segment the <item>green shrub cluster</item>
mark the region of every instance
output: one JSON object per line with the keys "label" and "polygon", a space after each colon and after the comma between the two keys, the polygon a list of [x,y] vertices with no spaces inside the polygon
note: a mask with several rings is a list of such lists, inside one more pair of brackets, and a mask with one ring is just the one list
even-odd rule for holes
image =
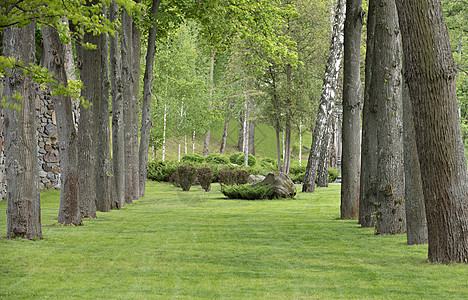
{"label": "green shrub cluster", "polygon": [[240,152],[239,152],[232,154],[229,158],[230,162],[234,164],[238,164],[237,163],[238,158],[242,156],[243,158],[244,153]]}
{"label": "green shrub cluster", "polygon": [[175,161],[169,161],[165,162],[159,161],[150,161],[152,162],[148,162],[148,169],[147,178],[154,181],[169,181],[169,177],[175,172],[176,172],[179,165],[179,163]]}
{"label": "green shrub cluster", "polygon": [[291,166],[290,168],[289,175],[292,181],[295,182],[303,182],[305,174],[306,166]]}
{"label": "green shrub cluster", "polygon": [[271,186],[267,185],[259,186],[260,185],[254,186],[249,185],[251,184],[244,184],[242,185],[229,185],[231,186],[223,185],[221,187],[221,192],[227,197],[231,199],[259,200],[262,199],[271,199],[275,196]]}
{"label": "green shrub cluster", "polygon": [[[256,165],[256,159],[253,155],[249,154],[248,157],[248,166],[250,166],[251,167]],[[243,155],[238,156],[235,162],[235,164],[240,165],[240,166],[244,165],[244,160],[245,158],[243,153],[240,153]]]}
{"label": "green shrub cluster", "polygon": [[210,154],[204,158],[207,163],[213,164],[217,164],[226,165],[230,163],[230,161],[228,157],[224,155],[217,153],[212,153],[214,154]]}
{"label": "green shrub cluster", "polygon": [[328,182],[331,183],[335,182],[337,179],[339,175],[339,170],[334,168],[328,168]]}
{"label": "green shrub cluster", "polygon": [[261,167],[271,169],[273,171],[278,169],[278,165],[277,161],[269,157],[266,157],[261,159],[260,164]]}
{"label": "green shrub cluster", "polygon": [[197,170],[198,176],[198,180],[201,186],[206,192],[210,191],[211,187],[212,177],[211,169],[209,168],[200,168]]}
{"label": "green shrub cluster", "polygon": [[187,162],[197,163],[201,163],[205,161],[205,157],[202,156],[202,155],[195,153],[189,153],[182,156],[181,161],[182,162],[186,163]]}
{"label": "green shrub cluster", "polygon": [[191,166],[179,166],[177,170],[178,176],[176,177],[178,180],[178,184],[182,189],[184,191],[189,191],[191,187],[195,182],[197,178],[197,170],[195,167]]}

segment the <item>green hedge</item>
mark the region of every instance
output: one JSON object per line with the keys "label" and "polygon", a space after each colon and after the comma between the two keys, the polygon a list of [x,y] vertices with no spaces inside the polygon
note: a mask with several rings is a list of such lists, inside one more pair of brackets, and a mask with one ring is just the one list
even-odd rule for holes
{"label": "green hedge", "polygon": [[231,199],[259,200],[264,199],[272,199],[274,195],[272,188],[268,185],[258,186],[260,185],[254,186],[249,185],[251,184],[246,184],[242,185],[221,185],[221,192],[227,197]]}
{"label": "green hedge", "polygon": [[182,156],[181,161],[182,162],[186,162],[201,163],[205,161],[205,157],[202,156],[202,155],[195,153],[190,153]]}
{"label": "green hedge", "polygon": [[230,161],[228,157],[224,155],[217,153],[212,153],[214,154],[210,154],[204,158],[207,163],[216,164],[220,164],[225,165],[230,163]]}

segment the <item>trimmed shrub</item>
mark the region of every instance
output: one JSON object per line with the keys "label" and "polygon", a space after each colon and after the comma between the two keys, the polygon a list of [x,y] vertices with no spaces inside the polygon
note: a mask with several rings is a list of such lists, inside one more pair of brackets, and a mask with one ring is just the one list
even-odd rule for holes
{"label": "trimmed shrub", "polygon": [[197,170],[195,167],[189,166],[179,166],[177,170],[178,176],[178,183],[180,187],[181,187],[183,191],[189,191],[192,185],[194,184],[197,177]]}
{"label": "trimmed shrub", "polygon": [[266,157],[262,159],[261,158],[260,165],[261,166],[265,168],[269,168],[273,170],[277,170],[278,168],[278,164],[276,160],[272,158],[268,157]]}
{"label": "trimmed shrub", "polygon": [[295,183],[303,183],[305,175],[305,173],[300,173],[296,174],[290,174],[290,176],[291,180]]}
{"label": "trimmed shrub", "polygon": [[227,185],[232,185],[236,184],[236,175],[234,170],[222,170],[218,172],[217,173],[217,179],[220,184]]}
{"label": "trimmed shrub", "polygon": [[198,163],[202,163],[205,161],[205,157],[202,156],[202,155],[195,153],[190,153],[183,155],[181,159],[182,162],[189,162]]}
{"label": "trimmed shrub", "polygon": [[[244,154],[241,152],[237,152],[239,153],[235,153],[230,156],[229,159],[231,163],[236,164],[236,162],[239,156],[243,156]],[[242,163],[243,165],[243,162]]]}
{"label": "trimmed shrub", "polygon": [[180,187],[179,182],[179,175],[177,171],[175,172],[169,177],[168,181],[174,185],[174,187]]}
{"label": "trimmed shrub", "polygon": [[147,178],[154,181],[169,181],[169,177],[175,172],[177,171],[177,167],[179,166],[179,162],[170,161],[166,162],[158,161],[151,161],[149,162],[148,163],[148,169]]}
{"label": "trimmed shrub", "polygon": [[211,187],[212,177],[211,169],[209,168],[200,168],[197,170],[198,176],[198,180],[201,186],[206,192],[210,191]]}
{"label": "trimmed shrub", "polygon": [[259,200],[262,199],[272,199],[274,195],[273,189],[268,185],[259,186],[261,185],[253,186],[249,184],[245,184],[243,185],[221,186],[221,192],[227,197],[231,199]]}
{"label": "trimmed shrub", "polygon": [[334,168],[328,168],[328,182],[331,183],[335,182],[337,179],[339,175],[339,170]]}
{"label": "trimmed shrub", "polygon": [[[248,157],[248,166],[252,167],[253,166],[256,164],[256,159],[253,155],[249,154]],[[245,154],[241,153],[243,155],[240,155],[237,159],[235,163],[239,165],[244,165],[244,155]]]}
{"label": "trimmed shrub", "polygon": [[246,184],[248,181],[249,176],[250,176],[249,172],[248,172],[244,170],[236,170],[235,173],[235,184],[242,185],[242,184]]}
{"label": "trimmed shrub", "polygon": [[290,175],[294,175],[305,174],[306,167],[305,165],[301,166],[297,166],[299,165],[295,166],[290,166],[289,173]]}
{"label": "trimmed shrub", "polygon": [[225,165],[230,163],[230,161],[228,157],[224,155],[217,153],[212,153],[214,154],[210,154],[204,158],[207,163],[217,164],[220,164]]}

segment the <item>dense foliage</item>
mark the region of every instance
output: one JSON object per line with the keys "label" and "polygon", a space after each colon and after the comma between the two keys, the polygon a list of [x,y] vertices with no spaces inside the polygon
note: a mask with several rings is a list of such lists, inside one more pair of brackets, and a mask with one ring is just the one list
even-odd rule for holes
{"label": "dense foliage", "polygon": [[253,186],[249,184],[243,184],[241,185],[221,185],[221,192],[227,197],[231,199],[257,200],[268,199],[273,199],[274,193],[270,185],[261,185]]}

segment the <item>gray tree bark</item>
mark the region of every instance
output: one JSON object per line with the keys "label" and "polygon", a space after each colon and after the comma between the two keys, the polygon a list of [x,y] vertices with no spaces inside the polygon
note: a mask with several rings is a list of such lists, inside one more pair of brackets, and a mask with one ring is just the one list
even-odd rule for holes
{"label": "gray tree bark", "polygon": [[320,102],[316,118],[316,123],[313,135],[311,148],[306,169],[302,191],[305,192],[313,192],[315,189],[315,182],[320,156],[320,150],[325,140],[325,133],[327,129],[328,120],[335,106],[335,91],[338,85],[338,77],[341,64],[343,49],[343,33],[345,17],[346,0],[338,0],[337,3],[332,38],[330,42],[330,49],[326,68],[323,82]]}
{"label": "gray tree bark", "polygon": [[404,170],[403,141],[402,89],[401,68],[401,47],[397,13],[394,0],[386,0],[386,5],[376,5],[376,14],[374,54],[372,77],[372,89],[379,92],[372,93],[377,102],[377,121],[379,125],[377,129],[378,153],[377,194],[376,198],[377,206],[375,229],[375,234],[400,234],[406,232],[405,197]]}
{"label": "gray tree bark", "polygon": [[158,29],[156,22],[157,15],[161,0],[153,0],[151,10],[151,16],[153,20],[153,24],[149,31],[147,52],[146,57],[146,63],[143,84],[142,118],[141,121],[141,133],[139,151],[139,193],[141,197],[145,196],[145,190],[147,174],[148,160],[148,154],[150,135],[150,131],[152,126],[151,107],[153,75],[154,58],[156,51],[156,46],[155,42]]}
{"label": "gray tree bark", "polygon": [[101,92],[101,54],[102,48],[100,36],[96,36],[89,32],[85,32],[82,42],[96,45],[96,49],[91,50],[85,49],[78,43],[76,44],[77,52],[81,61],[81,65],[80,74],[83,85],[82,96],[87,103],[86,107],[82,104],[80,107],[80,118],[78,128],[78,150],[79,154],[78,158],[79,170],[79,197],[80,213],[83,218],[96,218],[97,186],[97,145],[99,122],[99,111]]}
{"label": "gray tree bark", "polygon": [[253,121],[249,121],[249,144],[249,154],[251,154],[255,156],[255,124]]}
{"label": "gray tree bark", "polygon": [[331,140],[331,136],[332,136],[331,132],[334,119],[331,116],[329,120],[328,128],[325,133],[324,140],[325,140],[322,144],[319,163],[318,167],[317,180],[317,187],[328,187],[328,175],[329,155],[329,151]]}
{"label": "gray tree bark", "polygon": [[[42,238],[40,208],[38,161],[37,152],[35,90],[30,76],[23,76],[23,70],[17,69],[6,75],[3,90],[3,95],[6,99],[7,106],[3,108],[5,132],[5,143],[7,194],[7,238],[19,237],[29,239]],[[25,65],[35,62],[35,24],[33,23],[21,28],[6,27],[3,32],[3,56],[21,60]],[[16,94],[22,98],[22,104],[16,100]],[[8,105],[20,105],[20,111]]]}
{"label": "gray tree bark", "polygon": [[[78,142],[73,113],[73,99],[68,96],[52,95],[56,117],[58,133],[58,145],[60,156],[60,171],[61,179],[60,204],[58,218],[58,223],[69,225],[82,225],[81,215],[79,209],[79,178],[78,155]],[[67,72],[65,68],[65,53],[60,40],[59,34],[55,28],[46,26],[42,28],[43,44],[43,53],[45,64],[48,69],[63,86],[67,88],[68,82]]]}
{"label": "gray tree bark", "polygon": [[223,154],[224,156],[225,152],[226,144],[227,140],[229,125],[231,117],[228,117],[225,122],[224,128],[223,130],[223,134],[221,142],[220,150],[220,154]]}
{"label": "gray tree bark", "polygon": [[[141,47],[140,30],[138,26],[135,22],[132,22],[132,60],[133,86],[132,109],[133,114],[132,121],[132,171],[133,193],[133,200],[139,199],[140,195],[140,191],[139,184],[140,180],[139,161],[139,116],[140,118],[139,110],[140,106],[139,102],[140,84],[140,79],[141,67],[140,63],[141,59]],[[137,4],[141,2],[140,0],[136,0]]]}
{"label": "gray tree bark", "polygon": [[428,232],[428,259],[433,262],[468,262],[468,172],[463,147],[456,95],[456,68],[453,58],[447,30],[440,1],[436,0],[417,1],[413,0],[397,0],[397,5],[403,44],[405,78],[408,85],[412,104],[418,154],[422,177]]}
{"label": "gray tree bark", "polygon": [[417,151],[412,108],[406,83],[403,83],[403,132],[404,150],[405,194],[405,207],[407,226],[407,245],[422,244],[427,244],[427,226],[424,200],[419,161]]}
{"label": "gray tree bark", "polygon": [[342,140],[343,145],[342,152],[342,160],[341,171],[342,175],[341,196],[341,219],[353,219],[358,218],[359,201],[360,165],[360,135],[361,115],[362,87],[360,77],[360,56],[361,28],[363,24],[363,16],[364,12],[361,7],[362,0],[347,0],[346,7],[346,17],[344,29],[344,54],[343,109]]}
{"label": "gray tree bark", "polygon": [[[110,113],[109,108],[109,92],[110,88],[109,75],[109,51],[107,34],[101,34],[101,42],[102,46],[101,57],[101,75],[102,79],[101,86],[101,94],[99,107],[97,151],[98,161],[97,178],[97,197],[96,207],[98,211],[105,212],[109,212],[115,200],[115,191],[113,188],[114,183],[113,183],[110,141],[110,134],[109,117]],[[107,13],[106,9],[103,10]]]}
{"label": "gray tree bark", "polygon": [[[119,208],[125,205],[125,141],[123,119],[123,85],[121,69],[121,64],[119,46],[119,37],[117,31],[114,36],[110,35],[109,40],[111,86],[112,104],[112,157],[115,192],[115,200],[111,205],[112,208]],[[112,23],[119,19],[119,6],[113,1],[112,1],[109,8],[109,19]]]}
{"label": "gray tree bark", "polygon": [[362,122],[361,164],[360,187],[359,210],[359,224],[363,227],[374,227],[375,221],[377,185],[376,187],[377,169],[377,118],[376,120],[377,107],[376,98],[370,95],[375,91],[372,87],[372,68],[374,48],[374,36],[376,17],[375,11],[376,7],[375,0],[370,0],[368,5],[367,34],[366,56],[365,63],[365,79],[364,100]]}
{"label": "gray tree bark", "polygon": [[134,118],[133,107],[134,95],[133,88],[134,86],[132,68],[133,68],[132,57],[133,48],[132,43],[132,18],[125,9],[122,11],[121,32],[121,59],[123,91],[123,115],[125,164],[124,163],[125,185],[125,203],[132,203],[135,197],[134,193],[133,170],[133,126]]}

